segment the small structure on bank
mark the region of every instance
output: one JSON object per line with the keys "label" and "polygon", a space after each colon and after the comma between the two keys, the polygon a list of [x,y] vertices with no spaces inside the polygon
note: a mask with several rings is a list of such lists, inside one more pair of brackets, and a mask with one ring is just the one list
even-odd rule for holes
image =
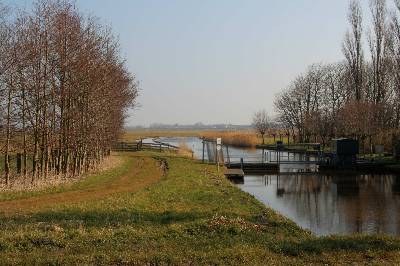
{"label": "small structure on bank", "polygon": [[357,140],[345,138],[341,138],[337,139],[332,139],[332,156],[327,158],[324,163],[320,166],[324,167],[344,169],[351,168],[356,164],[357,160],[357,156],[359,152],[359,144]]}

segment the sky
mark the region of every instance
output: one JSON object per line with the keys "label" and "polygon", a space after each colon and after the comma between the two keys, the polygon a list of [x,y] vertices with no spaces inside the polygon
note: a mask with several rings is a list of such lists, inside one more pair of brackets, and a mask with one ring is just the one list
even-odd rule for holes
{"label": "sky", "polygon": [[[265,109],[273,116],[275,96],[312,63],[330,63],[344,60],[341,49],[344,35],[348,27],[347,19],[349,0],[153,0],[76,0],[77,5],[82,12],[97,16],[105,23],[111,25],[115,34],[119,37],[122,51],[130,71],[135,74],[140,84],[140,96],[138,100],[140,106],[131,111],[127,122],[128,126],[142,125],[147,126],[153,123],[180,124],[192,124],[198,122],[206,124],[224,123],[239,124],[250,124],[252,115],[258,110]],[[2,0],[6,3],[29,8],[33,0]],[[365,14],[369,12],[368,0],[362,0]]]}

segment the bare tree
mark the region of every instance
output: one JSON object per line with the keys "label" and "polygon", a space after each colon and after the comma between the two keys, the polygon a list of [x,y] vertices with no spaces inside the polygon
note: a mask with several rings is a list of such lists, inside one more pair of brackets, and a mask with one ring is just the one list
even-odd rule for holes
{"label": "bare tree", "polygon": [[400,22],[399,18],[400,14],[400,0],[395,0],[396,7],[396,11],[392,13],[391,21],[390,26],[390,33],[391,39],[390,52],[392,67],[392,76],[394,84],[394,91],[396,104],[394,105],[395,117],[395,127],[398,128],[400,127]]}
{"label": "bare tree", "polygon": [[343,53],[346,59],[345,64],[341,63],[326,65],[315,64],[308,68],[306,72],[298,76],[277,98],[275,102],[279,122],[298,136],[300,141],[307,141],[312,137],[318,139],[324,143],[328,137],[343,136],[357,138],[363,142],[369,138],[370,148],[374,143],[389,144],[390,135],[400,127],[400,24],[400,0],[395,0],[396,9],[388,21],[388,12],[385,0],[370,0],[372,18],[367,40],[369,45],[370,59],[365,60],[362,47],[363,19],[360,3],[356,0],[352,0],[350,4],[349,20],[351,28],[346,34],[343,44]]}
{"label": "bare tree", "polygon": [[386,0],[371,0],[370,3],[372,18],[372,30],[369,34],[369,43],[371,55],[371,60],[373,72],[372,96],[375,103],[379,103],[383,102],[386,98],[387,94],[386,79],[388,53],[387,30],[387,21],[386,23],[387,15]]}
{"label": "bare tree", "polygon": [[361,100],[362,96],[363,74],[363,61],[362,36],[362,23],[363,19],[362,12],[360,4],[358,0],[351,0],[350,5],[348,18],[351,28],[346,34],[342,49],[346,59],[351,80],[350,88],[352,92],[353,96],[357,101]]}
{"label": "bare tree", "polygon": [[23,167],[22,172],[25,177],[28,173],[28,160],[32,162],[31,172],[32,182],[49,174],[60,175],[67,177],[81,174],[100,163],[107,154],[122,129],[127,110],[135,105],[138,92],[138,84],[135,77],[127,69],[125,61],[120,55],[118,40],[113,36],[111,28],[100,24],[96,18],[83,16],[70,1],[46,0],[37,0],[34,4],[31,12],[21,12],[9,19],[3,19],[6,10],[0,6],[0,112],[0,131],[5,159],[5,182],[9,182],[11,170],[9,159],[11,154],[22,153]]}
{"label": "bare tree", "polygon": [[266,111],[264,110],[263,110],[256,112],[253,116],[253,126],[255,130],[262,138],[262,143],[264,146],[265,142],[265,135],[270,126],[270,119]]}
{"label": "bare tree", "polygon": [[11,144],[10,142],[12,134],[11,130],[12,124],[12,117],[14,105],[14,94],[15,92],[12,84],[13,82],[13,75],[15,59],[13,56],[13,45],[14,39],[12,26],[7,21],[8,9],[0,5],[0,69],[0,93],[2,109],[4,108],[3,114],[4,114],[3,118],[5,121],[5,125],[3,125],[6,131],[5,135],[4,156],[5,165],[4,165],[6,185],[9,185],[10,169],[10,150]]}

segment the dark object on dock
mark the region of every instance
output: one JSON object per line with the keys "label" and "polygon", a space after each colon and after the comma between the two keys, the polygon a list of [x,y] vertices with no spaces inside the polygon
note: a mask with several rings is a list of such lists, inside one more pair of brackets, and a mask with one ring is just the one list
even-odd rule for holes
{"label": "dark object on dock", "polygon": [[332,142],[332,148],[334,153],[338,156],[356,156],[359,152],[359,144],[357,140],[344,138],[339,138],[341,139],[333,139]]}
{"label": "dark object on dock", "polygon": [[357,155],[359,152],[359,144],[357,140],[344,138],[338,139],[332,139],[332,147],[333,153],[325,156],[319,164],[319,170],[332,170],[341,169],[339,170],[348,169],[352,169],[357,170],[358,165],[357,162]]}
{"label": "dark object on dock", "polygon": [[276,150],[280,150],[280,151],[284,150],[284,146],[283,141],[277,141],[276,144]]}

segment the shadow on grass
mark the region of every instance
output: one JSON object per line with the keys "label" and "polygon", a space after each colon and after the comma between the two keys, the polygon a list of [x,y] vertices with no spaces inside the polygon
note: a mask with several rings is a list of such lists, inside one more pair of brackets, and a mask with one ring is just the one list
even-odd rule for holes
{"label": "shadow on grass", "polygon": [[159,212],[150,212],[134,210],[124,210],[104,211],[99,211],[95,210],[87,211],[77,210],[55,211],[50,211],[38,213],[28,216],[0,217],[0,224],[15,226],[21,226],[38,223],[48,223],[68,226],[69,225],[78,224],[90,227],[97,227],[118,226],[139,224],[147,225],[151,224],[158,225],[167,225],[172,223],[189,222],[199,219],[209,217],[209,214],[196,212],[175,212],[171,211]]}

